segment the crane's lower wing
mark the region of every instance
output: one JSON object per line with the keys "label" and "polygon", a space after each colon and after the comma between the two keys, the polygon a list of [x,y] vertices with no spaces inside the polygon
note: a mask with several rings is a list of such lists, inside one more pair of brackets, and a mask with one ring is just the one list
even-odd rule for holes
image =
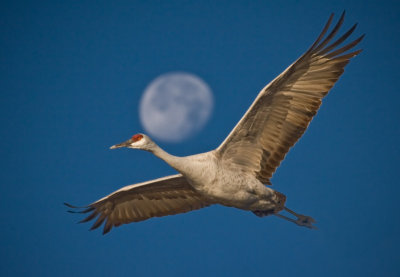
{"label": "crane's lower wing", "polygon": [[[159,217],[181,213],[205,207],[212,204],[208,202],[189,185],[186,179],[180,174],[157,179],[142,183],[126,186],[95,202],[85,207],[80,211],[71,211],[69,212],[87,213],[91,213],[80,222],[87,222],[96,218],[91,230],[98,228],[105,220],[103,234],[108,233],[114,225],[116,227],[124,224],[141,221],[154,217]],[[65,204],[71,208],[78,208],[69,204]]]}
{"label": "crane's lower wing", "polygon": [[348,38],[355,29],[356,25],[336,40],[331,42],[342,25],[344,18],[344,12],[337,24],[324,40],[323,40],[332,20],[332,14],[322,32],[318,38],[308,51],[265,87],[239,122],[229,135],[216,151],[217,156],[228,165],[240,171],[251,172],[262,182],[268,184],[272,175],[289,150],[301,136],[307,128],[310,122],[319,109],[322,99],[329,91],[344,71],[344,68],[352,57],[356,56],[362,50],[346,53],[360,42],[363,36],[340,48],[338,46]]}

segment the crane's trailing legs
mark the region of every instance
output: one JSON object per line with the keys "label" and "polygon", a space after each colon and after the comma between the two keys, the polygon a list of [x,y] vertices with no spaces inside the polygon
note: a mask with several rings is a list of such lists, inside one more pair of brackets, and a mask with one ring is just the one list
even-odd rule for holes
{"label": "crane's trailing legs", "polygon": [[[317,229],[317,227],[311,224],[315,223],[315,221],[312,217],[299,214],[291,210],[286,207],[282,207],[284,208],[277,211],[276,209],[264,210],[260,211],[260,210],[253,211],[254,214],[260,217],[268,216],[270,215],[274,215],[278,217],[294,223],[300,226],[306,227],[312,229]],[[288,212],[297,217],[297,219],[293,219],[284,215],[280,214],[281,211],[284,210]]]}
{"label": "crane's trailing legs", "polygon": [[317,229],[317,227],[311,224],[315,223],[315,221],[312,217],[300,214],[297,213],[291,210],[286,207],[284,207],[284,210],[288,212],[297,217],[297,219],[295,220],[293,219],[278,213],[274,213],[274,215],[283,219],[287,220],[296,224],[300,226],[306,227],[312,229]]}

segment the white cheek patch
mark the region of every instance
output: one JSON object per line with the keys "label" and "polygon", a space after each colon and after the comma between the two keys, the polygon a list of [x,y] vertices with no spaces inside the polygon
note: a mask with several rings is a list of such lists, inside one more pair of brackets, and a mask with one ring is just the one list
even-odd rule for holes
{"label": "white cheek patch", "polygon": [[143,143],[143,141],[139,140],[140,141],[133,142],[128,146],[132,148],[137,148],[141,146]]}

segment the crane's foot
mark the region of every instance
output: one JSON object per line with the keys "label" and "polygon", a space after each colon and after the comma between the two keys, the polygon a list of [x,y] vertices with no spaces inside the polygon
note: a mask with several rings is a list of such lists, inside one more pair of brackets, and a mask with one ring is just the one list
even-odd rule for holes
{"label": "crane's foot", "polygon": [[312,217],[299,214],[285,207],[284,206],[284,210],[288,212],[297,217],[297,219],[293,219],[283,215],[277,213],[273,215],[294,223],[300,226],[306,227],[312,229],[317,229],[317,227],[312,224],[316,222]]}

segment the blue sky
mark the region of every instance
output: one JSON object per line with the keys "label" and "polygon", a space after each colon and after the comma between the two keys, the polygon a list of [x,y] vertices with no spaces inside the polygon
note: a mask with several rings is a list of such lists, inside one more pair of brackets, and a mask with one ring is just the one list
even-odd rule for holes
{"label": "blue sky", "polygon": [[[11,276],[182,276],[399,276],[400,221],[398,203],[400,188],[398,180],[400,120],[398,80],[399,76],[399,5],[394,1],[339,1],[329,1],[212,1],[4,1],[0,4],[1,138],[1,186],[0,276]],[[75,224],[80,218],[65,212],[64,201],[83,206],[123,186],[175,173],[170,167],[148,153],[130,150],[110,151],[108,146],[118,143],[143,130],[139,121],[138,106],[142,92],[152,79],[169,71],[186,71],[197,75],[207,82],[214,93],[214,112],[205,128],[195,136],[179,144],[160,143],[169,153],[187,155],[211,150],[219,145],[255,98],[259,90],[304,52],[316,38],[331,12],[339,15],[345,8],[347,13],[345,27],[360,23],[355,35],[367,33],[361,47],[365,50],[349,64],[345,73],[323,103],[322,108],[304,136],[288,155],[272,179],[275,189],[287,195],[287,206],[318,219],[318,231],[301,228],[275,217],[259,218],[248,212],[217,206],[181,215],[155,219],[116,228],[105,237],[100,231],[88,232],[89,225]]]}

